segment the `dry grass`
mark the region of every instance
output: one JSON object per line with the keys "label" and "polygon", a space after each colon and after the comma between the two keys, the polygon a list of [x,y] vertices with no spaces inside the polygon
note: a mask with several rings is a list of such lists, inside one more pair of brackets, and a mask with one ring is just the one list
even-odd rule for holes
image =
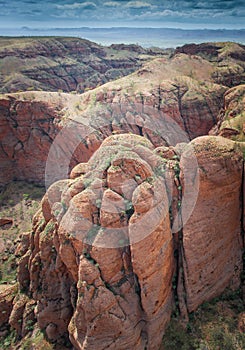
{"label": "dry grass", "polygon": [[32,222],[32,218],[39,206],[42,197],[45,191],[44,188],[22,182],[13,182],[5,187],[0,193],[0,218],[9,218],[13,220],[13,224],[11,224],[0,227],[0,285],[3,284],[15,283],[16,279],[16,261],[14,253],[18,238],[20,234],[31,230]]}
{"label": "dry grass", "polygon": [[240,291],[233,292],[227,291],[219,298],[208,303],[204,303],[196,312],[190,314],[190,319],[185,330],[181,325],[178,318],[173,317],[169,326],[163,339],[163,345],[161,350],[233,350],[241,350],[245,349],[245,334],[240,333],[237,328],[238,318],[238,314],[244,310],[244,304],[242,300]]}

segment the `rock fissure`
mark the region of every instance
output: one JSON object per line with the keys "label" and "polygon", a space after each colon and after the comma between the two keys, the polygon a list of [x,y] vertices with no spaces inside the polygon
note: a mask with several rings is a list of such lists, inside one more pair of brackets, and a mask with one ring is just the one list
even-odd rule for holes
{"label": "rock fissure", "polygon": [[190,131],[187,122],[188,124],[188,118],[185,118],[184,113],[183,115],[182,100],[184,96],[188,91],[188,88],[184,89],[184,90],[181,94],[181,87],[179,85],[173,84],[171,84],[175,87],[176,91],[175,95],[177,99],[179,112],[184,126],[184,131],[186,132],[190,139],[191,139]]}

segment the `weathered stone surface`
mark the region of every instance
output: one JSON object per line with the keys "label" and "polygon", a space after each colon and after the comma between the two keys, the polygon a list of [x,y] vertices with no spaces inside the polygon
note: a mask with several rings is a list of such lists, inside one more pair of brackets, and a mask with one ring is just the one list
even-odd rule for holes
{"label": "weathered stone surface", "polygon": [[[221,137],[204,137],[206,136],[195,139],[191,142],[196,154],[199,168],[196,176],[199,176],[199,188],[197,201],[194,209],[189,219],[183,229],[183,256],[184,282],[186,293],[186,302],[189,313],[194,310],[204,301],[209,300],[218,295],[228,286],[236,290],[240,283],[240,274],[242,267],[242,258],[241,253],[242,249],[241,234],[241,205],[240,201],[242,181],[243,164],[241,152],[234,142]],[[188,165],[184,162],[181,165],[183,168]],[[183,185],[185,185],[184,179],[182,179]]]}
{"label": "weathered stone surface", "polygon": [[[161,158],[153,153],[154,147],[150,142],[139,136],[128,134],[108,137],[87,164],[86,173],[75,179],[59,181],[51,186],[44,197],[42,204],[42,212],[37,213],[34,222],[35,235],[31,238],[30,249],[26,251],[26,237],[23,237],[23,247],[18,247],[18,252],[27,252],[21,259],[19,267],[19,279],[22,288],[28,289],[33,299],[37,304],[35,313],[39,327],[45,331],[49,340],[62,343],[69,333],[70,340],[76,349],[102,349],[106,347],[113,349],[146,349],[154,350],[159,348],[164,330],[171,314],[173,297],[171,282],[174,271],[173,245],[168,212],[169,203],[164,182],[154,179],[154,165],[162,162]],[[117,177],[117,187],[111,176],[113,169],[120,170],[121,177]],[[24,310],[24,305],[16,303],[14,315]],[[20,277],[22,274],[27,280],[26,273],[29,273],[29,288]],[[55,209],[65,200],[61,213],[55,213]],[[144,191],[147,204],[139,200]],[[23,325],[18,328],[19,335],[23,333]],[[86,184],[86,188],[78,184],[80,181]],[[17,330],[17,326],[13,320],[11,322]]]}
{"label": "weathered stone surface", "polygon": [[0,293],[0,328],[3,329],[5,328],[3,327],[8,325],[10,315],[12,311],[14,304],[14,299],[16,294],[18,290],[18,288],[17,284],[15,285],[1,288]]}
{"label": "weathered stone surface", "polygon": [[245,46],[237,43],[225,42],[215,42],[213,43],[191,44],[187,44],[182,47],[178,47],[176,50],[176,54],[183,53],[197,57],[196,55],[200,56],[212,62],[212,63],[217,62],[216,70],[212,73],[212,78],[216,83],[225,85],[230,87],[244,83],[245,69],[245,60],[244,58]]}
{"label": "weathered stone surface", "polygon": [[46,38],[26,38],[10,39],[1,38],[0,43],[1,84],[0,93],[30,90],[57,91],[61,90],[65,92],[82,92],[96,87],[116,78],[130,74],[139,68],[144,63],[155,57],[160,57],[168,54],[165,50],[157,49],[145,49],[136,45],[113,45],[110,47],[105,47],[81,38],[64,38],[60,37]]}
{"label": "weathered stone surface", "polygon": [[11,225],[13,223],[13,219],[11,218],[0,218],[0,226]]}
{"label": "weathered stone surface", "polygon": [[244,129],[245,107],[245,84],[239,85],[228,90],[224,95],[224,105],[219,114],[217,124],[210,130],[209,135],[218,135],[237,141],[244,142],[245,138],[244,137]]}
{"label": "weathered stone surface", "polygon": [[0,127],[1,131],[0,140],[0,157],[1,165],[0,186],[11,180],[17,178],[36,182],[43,181],[43,176],[45,167],[45,163],[50,146],[59,128],[58,124],[59,116],[58,118],[59,103],[57,99],[47,102],[38,99],[35,101],[27,92],[27,99],[20,97],[7,97],[0,102]]}
{"label": "weathered stone surface", "polygon": [[25,308],[26,305],[28,301],[28,299],[27,295],[23,294],[17,294],[13,303],[13,308],[9,319],[9,323],[13,329],[14,328],[16,331],[18,336],[20,336],[22,335],[23,315]]}
{"label": "weathered stone surface", "polygon": [[[51,342],[62,344],[70,340],[75,349],[117,349],[158,350],[173,308],[172,276],[177,273],[177,291],[182,317],[193,311],[202,303],[220,295],[226,287],[235,288],[239,287],[242,264],[241,219],[241,202],[243,163],[241,151],[236,143],[221,137],[200,137],[187,144],[181,143],[172,148],[155,148],[149,140],[133,134],[122,134],[108,137],[87,163],[85,170],[83,163],[73,179],[63,180],[52,184],[43,199],[42,206],[33,219],[33,235],[25,234],[15,253],[24,255],[20,258],[18,282],[29,298],[20,301],[16,299],[10,322],[22,337],[29,320],[35,320]],[[20,326],[15,323],[21,312],[26,315]],[[193,148],[197,163],[190,163]],[[190,195],[197,190],[196,204],[191,202],[195,197]],[[34,314],[27,304],[36,305]],[[174,251],[178,257],[176,261]]]}
{"label": "weathered stone surface", "polygon": [[[137,233],[132,232],[141,224],[136,211],[129,221],[129,233],[127,222],[135,209],[132,203],[132,197],[138,183],[134,180],[137,175],[141,183],[154,174],[151,166],[138,156],[137,152],[134,148],[137,142],[143,142],[145,148],[152,145],[133,135],[120,135],[106,139],[96,156],[88,164],[91,170],[96,163],[96,170],[100,167],[96,160],[103,159],[102,155],[104,151],[113,156],[110,164],[101,164],[101,174],[105,174],[107,168],[107,181],[109,189],[103,189],[97,201],[92,192],[84,191],[84,195],[91,193],[88,199],[82,200],[83,206],[76,199],[77,195],[71,200],[69,209],[66,215],[70,217],[76,208],[76,217],[79,212],[86,221],[92,235],[93,245],[90,249],[83,241],[85,252],[80,257],[78,280],[78,297],[77,307],[69,326],[69,330],[72,342],[78,349],[93,348],[103,348],[108,346],[112,349],[142,349],[146,346],[150,349],[158,349],[161,341],[162,333],[170,316],[172,297],[171,282],[173,271],[173,254],[172,239],[168,216],[168,202],[164,194],[154,205],[162,205],[161,200],[166,207],[164,214],[160,219],[157,214],[158,209],[151,205],[148,209],[153,220],[158,219],[158,223],[152,234],[149,225],[141,238],[136,239]],[[150,241],[152,245],[148,263],[145,264],[146,253],[141,247],[149,248]],[[160,275],[165,284],[163,289],[159,281]],[[85,237],[84,232],[80,233],[79,237]],[[154,217],[151,212],[156,212]]]}
{"label": "weathered stone surface", "polygon": [[193,57],[183,54],[178,54],[169,59],[158,58],[149,63],[129,77],[112,82],[81,95],[76,94],[54,93],[37,91],[4,95],[0,96],[0,154],[1,168],[0,185],[15,179],[21,179],[42,183],[46,180],[47,186],[56,181],[68,177],[71,169],[78,163],[86,163],[93,154],[99,147],[104,139],[112,134],[125,133],[132,133],[144,136],[150,140],[155,146],[173,146],[180,142],[187,142],[195,137],[207,134],[212,127],[217,123],[217,117],[223,101],[223,96],[228,88],[213,82],[212,74],[215,70],[214,65],[200,57]]}
{"label": "weathered stone surface", "polygon": [[70,174],[70,178],[73,179],[74,179],[81,176],[82,175],[86,173],[87,169],[87,164],[85,163],[79,163],[78,165],[73,168]]}
{"label": "weathered stone surface", "polygon": [[[172,293],[171,284],[173,276],[174,259],[173,256],[173,244],[168,211],[169,205],[165,187],[159,180],[151,184],[143,182],[134,193],[132,201],[135,209],[134,213],[129,222],[129,237],[131,244],[132,267],[137,277],[140,289],[141,303],[147,321],[145,325],[145,331],[148,336],[148,345],[149,349],[158,349],[161,343],[162,331],[166,326],[169,321],[170,311],[172,308]],[[145,196],[146,190],[149,194]]]}

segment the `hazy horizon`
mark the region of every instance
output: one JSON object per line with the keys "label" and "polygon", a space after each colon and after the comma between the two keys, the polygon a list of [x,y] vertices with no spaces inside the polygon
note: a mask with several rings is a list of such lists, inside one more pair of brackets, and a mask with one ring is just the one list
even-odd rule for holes
{"label": "hazy horizon", "polygon": [[137,44],[147,48],[153,46],[161,48],[175,48],[175,47],[190,43],[197,43],[212,41],[234,41],[245,45],[245,29],[237,30],[233,30],[221,29],[217,30],[211,29],[188,29],[166,28],[119,27],[103,28],[91,28],[87,27],[73,28],[45,28],[41,29],[35,28],[30,28],[25,26],[18,29],[7,29],[5,33],[2,29],[2,36],[19,37],[25,36],[30,37],[51,37],[55,36],[62,37],[76,37],[86,39],[102,45],[109,46],[112,44]]}

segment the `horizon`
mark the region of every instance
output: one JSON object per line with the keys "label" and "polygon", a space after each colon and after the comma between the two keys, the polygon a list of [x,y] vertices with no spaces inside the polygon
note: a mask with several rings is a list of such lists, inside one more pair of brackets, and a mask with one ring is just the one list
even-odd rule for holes
{"label": "horizon", "polygon": [[210,31],[241,31],[245,30],[245,26],[240,28],[213,28],[203,27],[205,28],[198,27],[194,28],[186,27],[187,28],[176,27],[166,26],[168,27],[150,26],[135,26],[122,25],[118,26],[84,26],[64,27],[60,26],[52,27],[34,27],[28,26],[14,27],[11,28],[15,29],[20,29],[41,30],[47,30],[60,29],[64,30],[75,29],[125,29],[167,29],[185,31],[203,31],[207,30]]}
{"label": "horizon", "polygon": [[168,28],[138,27],[82,27],[64,28],[60,27],[56,28],[32,28],[25,26],[21,28],[15,29],[13,28],[1,33],[0,36],[4,38],[14,37],[17,38],[36,38],[61,37],[80,38],[105,46],[109,46],[113,44],[138,45],[145,48],[157,47],[161,49],[175,48],[183,45],[192,43],[199,44],[205,42],[235,42],[245,45],[245,29],[190,29]]}

